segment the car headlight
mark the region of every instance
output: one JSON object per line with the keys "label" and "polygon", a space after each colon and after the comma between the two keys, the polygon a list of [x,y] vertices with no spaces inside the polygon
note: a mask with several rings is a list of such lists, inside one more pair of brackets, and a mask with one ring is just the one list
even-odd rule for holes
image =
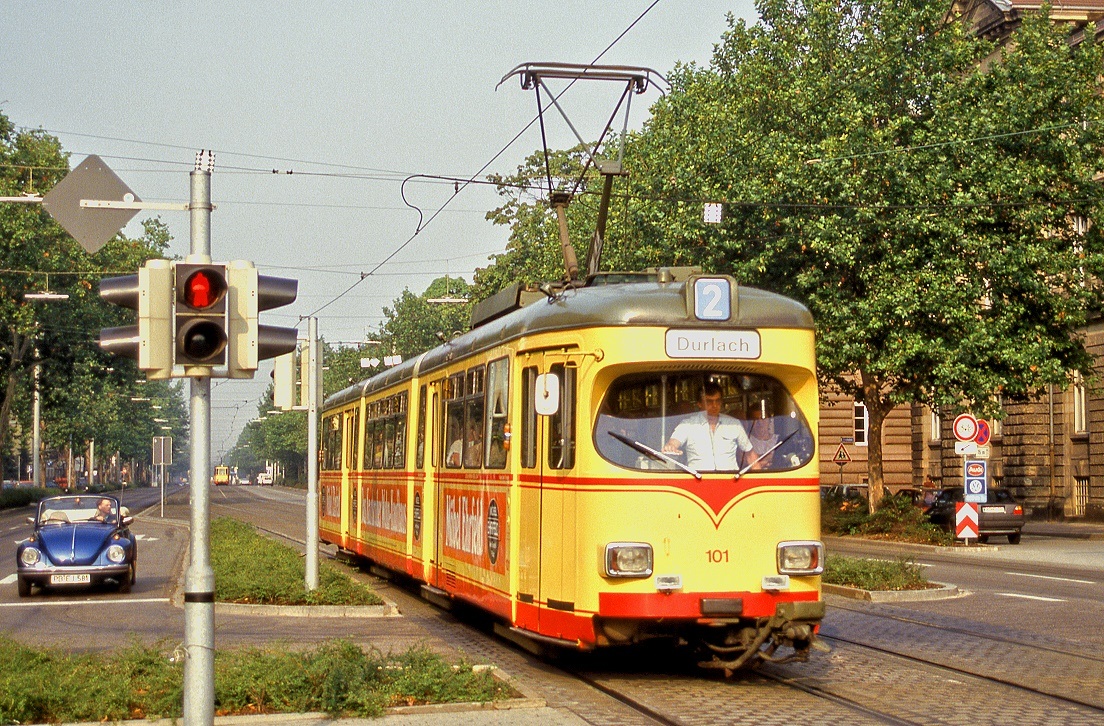
{"label": "car headlight", "polygon": [[644,543],[636,543],[618,542],[605,545],[605,574],[610,577],[647,577],[652,574],[653,558],[653,553],[651,545]]}
{"label": "car headlight", "polygon": [[120,563],[124,561],[126,557],[126,552],[125,548],[117,544],[112,544],[107,548],[106,553],[107,558],[112,562],[116,563]]}
{"label": "car headlight", "polygon": [[818,541],[789,541],[779,543],[777,549],[777,566],[779,574],[796,575],[818,575],[824,572],[823,544]]}
{"label": "car headlight", "polygon": [[41,554],[39,550],[33,547],[27,547],[21,552],[20,559],[23,565],[28,566],[32,566],[38,563],[41,559]]}

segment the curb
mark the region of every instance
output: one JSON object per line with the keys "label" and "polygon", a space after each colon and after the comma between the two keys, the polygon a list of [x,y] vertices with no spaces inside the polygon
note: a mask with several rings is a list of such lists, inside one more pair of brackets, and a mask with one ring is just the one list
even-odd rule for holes
{"label": "curb", "polygon": [[215,602],[215,614],[227,615],[294,617],[362,618],[402,617],[396,605],[388,604],[373,606],[277,605],[246,604]]}
{"label": "curb", "polygon": [[853,599],[879,603],[926,601],[954,598],[966,594],[953,584],[932,582],[940,587],[919,590],[883,591],[871,591],[842,585],[822,583],[821,587],[824,593]]}

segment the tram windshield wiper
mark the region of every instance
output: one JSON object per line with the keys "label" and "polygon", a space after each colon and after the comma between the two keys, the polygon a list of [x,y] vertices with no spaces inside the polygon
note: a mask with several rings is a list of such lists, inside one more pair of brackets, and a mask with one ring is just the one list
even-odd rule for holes
{"label": "tram windshield wiper", "polygon": [[755,464],[769,455],[785,443],[791,438],[798,433],[799,429],[794,431],[777,442],[766,451],[747,464],[734,474],[734,479],[737,480],[744,474],[748,472]]}
{"label": "tram windshield wiper", "polygon": [[608,434],[621,442],[654,459],[671,464],[700,480],[703,475],[691,467],[685,465],[661,451],[652,448],[644,444],[609,430]]}

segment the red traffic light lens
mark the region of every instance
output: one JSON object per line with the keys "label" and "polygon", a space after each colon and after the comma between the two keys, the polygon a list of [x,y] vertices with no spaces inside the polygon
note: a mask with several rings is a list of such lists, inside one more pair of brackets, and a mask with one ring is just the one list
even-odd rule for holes
{"label": "red traffic light lens", "polygon": [[183,294],[184,301],[188,306],[198,310],[202,310],[211,307],[221,299],[226,287],[225,283],[219,275],[213,271],[200,269],[194,272],[188,277],[185,283]]}

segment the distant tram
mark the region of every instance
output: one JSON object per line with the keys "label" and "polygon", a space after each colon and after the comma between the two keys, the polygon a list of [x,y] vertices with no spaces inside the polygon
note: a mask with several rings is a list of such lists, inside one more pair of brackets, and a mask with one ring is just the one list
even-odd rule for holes
{"label": "distant tram", "polygon": [[[472,331],[328,398],[323,410],[319,521],[322,540],[421,582],[424,597],[443,604],[460,598],[497,616],[499,632],[523,642],[587,650],[662,638],[679,647],[696,649],[701,666],[731,670],[762,660],[806,659],[825,609],[819,592],[824,553],[820,538],[817,437],[818,411],[813,322],[804,306],[777,295],[737,285],[730,277],[664,268],[646,273],[598,273],[583,286],[532,294],[513,287],[475,307]],[[698,418],[703,391],[719,391],[723,410],[760,446],[733,463],[696,464],[663,451],[680,423]]]}
{"label": "distant tram", "polygon": [[215,485],[230,485],[230,468],[227,466],[216,466],[214,469],[214,475],[213,480]]}

